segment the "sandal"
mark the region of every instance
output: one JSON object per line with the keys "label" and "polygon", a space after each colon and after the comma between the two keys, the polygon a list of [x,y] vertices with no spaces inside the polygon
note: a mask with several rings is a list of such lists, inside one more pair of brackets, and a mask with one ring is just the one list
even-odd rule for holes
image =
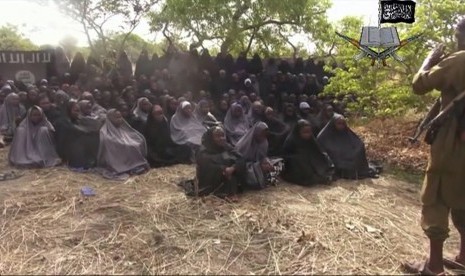
{"label": "sandal", "polygon": [[411,273],[417,275],[427,275],[431,276],[442,275],[440,276],[445,275],[445,272],[440,272],[442,273],[437,274],[431,271],[427,266],[428,262],[426,261],[422,263],[420,262],[410,263],[406,263],[402,264],[403,269],[408,273]]}
{"label": "sandal", "polygon": [[454,270],[459,270],[464,272],[465,274],[465,265],[462,264],[457,261],[457,257],[454,259],[445,258],[443,259],[444,265],[445,267]]}

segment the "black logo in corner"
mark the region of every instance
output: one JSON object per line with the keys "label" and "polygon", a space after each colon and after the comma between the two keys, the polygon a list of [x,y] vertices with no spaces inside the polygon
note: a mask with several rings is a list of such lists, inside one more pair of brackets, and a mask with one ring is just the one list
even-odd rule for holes
{"label": "black logo in corner", "polygon": [[407,23],[411,24],[415,22],[415,9],[416,3],[411,0],[381,0],[380,5],[380,23]]}

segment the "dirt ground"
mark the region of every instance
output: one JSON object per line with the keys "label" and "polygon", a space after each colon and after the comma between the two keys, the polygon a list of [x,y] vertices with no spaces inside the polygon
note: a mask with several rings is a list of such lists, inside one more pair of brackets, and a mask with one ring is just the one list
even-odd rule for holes
{"label": "dirt ground", "polygon": [[[402,274],[401,263],[410,260],[421,260],[425,258],[427,243],[419,226],[418,184],[405,183],[387,174],[378,179],[359,181],[339,181],[330,186],[304,187],[283,183],[259,192],[242,194],[240,203],[228,204],[213,197],[201,199],[188,198],[176,184],[183,179],[191,178],[194,174],[193,166],[175,166],[175,167],[151,170],[148,174],[132,178],[125,182],[107,181],[96,175],[74,173],[64,168],[25,171],[25,175],[19,179],[0,183],[1,218],[0,223],[0,274],[255,274]],[[446,256],[453,256],[458,245],[457,233],[453,230],[446,246]],[[384,148],[372,136],[361,133],[367,140],[369,155],[377,154],[376,147]],[[84,198],[79,194],[82,186],[90,186],[96,191],[96,197]],[[6,160],[6,149],[0,151],[0,160]],[[2,161],[0,169],[7,169],[6,162]],[[394,156],[403,149],[394,149]]]}

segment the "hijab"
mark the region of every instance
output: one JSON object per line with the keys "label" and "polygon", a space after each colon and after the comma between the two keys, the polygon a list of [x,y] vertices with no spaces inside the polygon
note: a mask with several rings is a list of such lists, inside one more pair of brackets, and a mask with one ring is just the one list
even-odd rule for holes
{"label": "hijab", "polygon": [[0,131],[5,134],[10,136],[14,135],[16,128],[16,121],[17,117],[21,117],[21,118],[25,115],[26,111],[22,105],[14,106],[12,102],[16,99],[19,103],[19,96],[15,93],[10,93],[5,99],[4,103],[0,109]]}
{"label": "hijab", "polygon": [[336,130],[336,121],[341,120],[346,121],[345,117],[336,113],[326,126],[322,130],[317,137],[317,141],[328,154],[334,162],[336,168],[345,169],[350,169],[359,166],[367,166],[363,169],[368,169],[368,163],[365,154],[365,147],[363,142],[348,126],[343,130]]}
{"label": "hijab", "polygon": [[252,161],[254,162],[261,161],[267,157],[268,145],[267,139],[260,143],[256,142],[256,136],[259,131],[268,130],[268,126],[263,122],[257,122],[237,143],[235,147],[236,151],[242,155],[247,161]]}
{"label": "hijab", "polygon": [[201,109],[205,106],[209,106],[209,102],[206,100],[200,100],[198,104],[196,106],[194,111],[194,115],[197,119],[198,121],[203,122],[213,117],[214,119],[214,116],[209,112],[206,114],[202,114]]}
{"label": "hijab", "polygon": [[145,122],[147,121],[149,114],[145,112],[141,109],[141,104],[143,101],[147,101],[150,102],[148,98],[144,97],[138,99],[135,108],[134,106],[133,114],[135,117],[140,119]]}
{"label": "hijab", "polygon": [[[243,108],[239,103],[233,103],[229,109],[225,117],[224,124],[225,129],[228,135],[236,136],[241,137],[245,135],[250,128],[249,125],[248,121]],[[242,110],[242,114],[239,118],[235,118],[232,113],[233,113],[235,109],[240,109]]]}
{"label": "hijab", "polygon": [[182,145],[187,143],[191,143],[195,145],[201,145],[201,139],[202,135],[207,131],[206,127],[193,115],[188,117],[183,113],[183,109],[189,106],[193,106],[189,102],[183,101],[177,109],[170,122],[170,127],[171,137],[173,141],[177,144]]}
{"label": "hijab", "polygon": [[78,119],[79,123],[80,126],[89,131],[98,131],[102,126],[104,122],[103,118],[93,113],[89,115],[84,115],[82,114],[82,110],[85,108],[90,108],[91,110],[91,102],[87,100],[82,100],[78,102],[78,103],[81,113]]}
{"label": "hijab", "polygon": [[[29,110],[25,119],[20,124],[18,127],[24,129],[24,132],[17,132],[26,135],[23,137],[15,136],[12,143],[9,154],[9,159],[12,164],[40,164],[46,167],[51,167],[59,164],[61,161],[56,152],[55,146],[52,142],[53,138],[52,134],[55,130],[52,124],[47,119],[42,109],[37,106],[33,106]],[[29,119],[33,110],[38,110],[41,115],[41,121],[35,124]],[[47,134],[48,138],[44,137],[41,131],[44,128],[48,130]]]}
{"label": "hijab", "polygon": [[147,161],[143,157],[147,155],[147,149],[145,137],[135,130],[123,119],[123,124],[117,128],[112,121],[117,113],[117,109],[110,109],[104,124],[100,130],[100,145],[98,155],[98,160],[99,166],[112,168],[117,173],[123,173],[143,165],[147,165]]}
{"label": "hijab", "polygon": [[157,121],[152,114],[149,114],[145,128],[144,135],[149,144],[154,146],[158,150],[162,150],[157,147],[165,147],[173,143],[170,136],[170,128],[168,120],[164,115],[162,121]]}

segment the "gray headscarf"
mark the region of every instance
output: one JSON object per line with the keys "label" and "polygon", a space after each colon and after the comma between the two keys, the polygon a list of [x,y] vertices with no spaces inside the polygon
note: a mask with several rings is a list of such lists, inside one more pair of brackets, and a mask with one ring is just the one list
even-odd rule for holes
{"label": "gray headscarf", "polygon": [[236,151],[240,153],[246,160],[254,162],[261,161],[267,157],[268,147],[268,141],[266,140],[259,144],[256,140],[255,135],[260,131],[268,129],[268,126],[263,122],[257,122],[238,142],[235,147]]}
{"label": "gray headscarf", "polygon": [[120,127],[116,127],[111,120],[115,115],[117,111],[115,108],[108,111],[108,115],[104,124],[100,130],[100,138],[99,149],[97,157],[98,166],[114,173],[125,173],[142,166],[148,166],[148,162],[145,158],[147,151],[146,141],[143,135],[135,130],[125,121],[123,123]]}
{"label": "gray headscarf", "polygon": [[15,98],[19,101],[19,96],[15,93],[10,93],[5,99],[4,103],[0,109],[0,130],[1,134],[8,136],[13,136],[15,132],[16,126],[16,118],[20,117],[21,119],[25,115],[26,111],[24,107],[20,104],[17,106],[13,106],[12,102]]}
{"label": "gray headscarf", "polygon": [[207,129],[195,116],[187,117],[182,113],[182,109],[186,107],[191,105],[188,101],[183,101],[178,108],[176,112],[171,119],[170,124],[171,139],[177,144],[182,145],[189,143],[196,145],[201,145],[201,139],[203,135],[207,130]]}
{"label": "gray headscarf", "polygon": [[141,119],[144,122],[146,122],[149,114],[145,112],[141,109],[140,105],[143,101],[147,101],[150,102],[148,98],[144,97],[142,97],[138,99],[136,105],[133,110],[133,115],[137,118]]}
{"label": "gray headscarf", "polygon": [[91,102],[87,100],[82,100],[78,102],[78,105],[81,110],[81,112],[78,119],[79,125],[84,129],[91,132],[94,131],[99,131],[105,121],[105,115],[103,114],[98,115],[93,113],[89,115],[84,115],[82,114],[82,110],[87,104],[87,106],[91,106]]}
{"label": "gray headscarf", "polygon": [[[229,139],[234,146],[247,132],[250,128],[249,123],[243,108],[239,103],[233,103],[226,114],[224,121],[224,126]],[[232,112],[239,107],[242,111],[242,115],[238,118],[233,117]]]}
{"label": "gray headscarf", "polygon": [[[52,167],[62,163],[56,151],[53,137],[53,133],[55,130],[51,123],[48,121],[41,108],[37,106],[34,106],[29,109],[27,116],[20,124],[16,130],[9,153],[9,160],[12,165],[37,165],[43,167]],[[34,125],[30,120],[30,115],[33,110],[37,110],[41,113],[42,119],[38,124]]]}

